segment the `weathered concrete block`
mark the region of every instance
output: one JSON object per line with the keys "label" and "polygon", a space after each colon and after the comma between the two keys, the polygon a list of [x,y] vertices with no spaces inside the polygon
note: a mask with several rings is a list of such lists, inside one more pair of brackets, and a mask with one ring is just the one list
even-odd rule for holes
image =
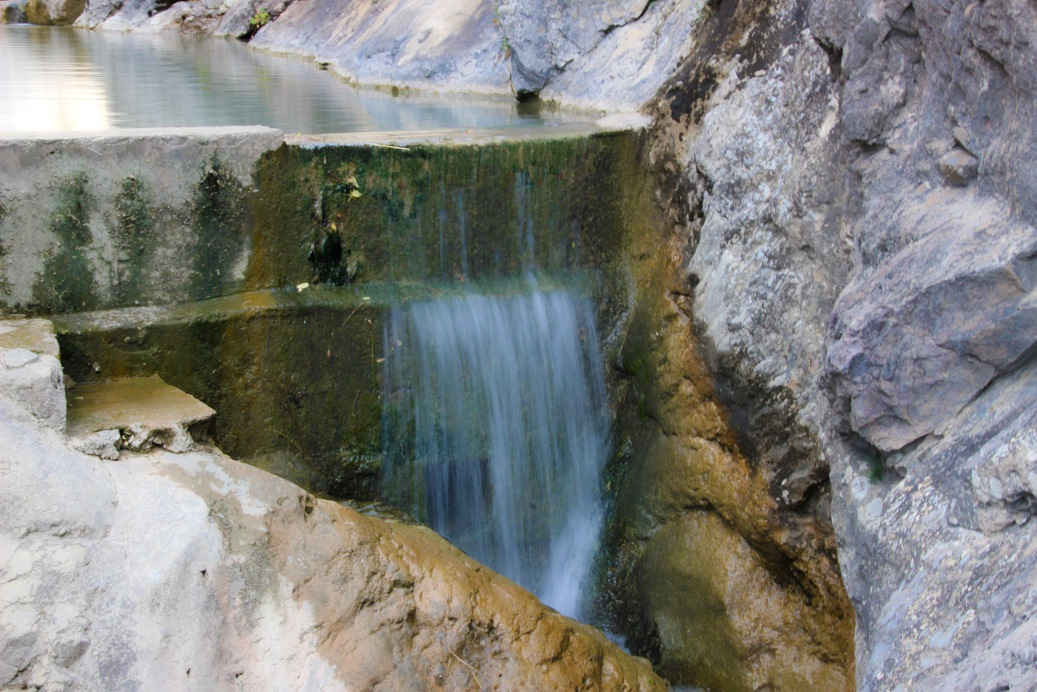
{"label": "weathered concrete block", "polygon": [[114,131],[101,135],[42,134],[0,139],[0,197],[3,203],[0,225],[5,254],[0,262],[0,306],[56,314],[123,305],[147,304],[213,296],[239,281],[249,254],[250,209],[247,201],[253,193],[253,170],[260,155],[283,144],[281,131],[260,127]]}

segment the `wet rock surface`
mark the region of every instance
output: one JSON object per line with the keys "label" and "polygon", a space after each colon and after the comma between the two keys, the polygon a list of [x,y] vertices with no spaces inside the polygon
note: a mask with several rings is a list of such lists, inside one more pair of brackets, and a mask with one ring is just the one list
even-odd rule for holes
{"label": "wet rock surface", "polygon": [[213,409],[182,391],[165,383],[158,375],[145,378],[133,378],[80,385],[67,395],[68,403],[67,432],[74,447],[86,453],[112,458],[113,447],[145,452],[157,445],[176,453],[187,452],[195,447],[195,438],[203,435],[215,413]]}

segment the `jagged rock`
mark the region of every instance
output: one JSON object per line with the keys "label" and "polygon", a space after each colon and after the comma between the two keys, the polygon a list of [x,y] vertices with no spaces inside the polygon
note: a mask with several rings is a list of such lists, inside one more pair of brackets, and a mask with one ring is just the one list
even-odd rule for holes
{"label": "jagged rock", "polygon": [[76,22],[77,26],[92,28],[102,27],[114,30],[130,30],[141,26],[158,11],[156,0],[87,0],[87,6]]}
{"label": "jagged rock", "polygon": [[218,26],[212,34],[216,36],[232,36],[238,38],[244,38],[254,33],[266,24],[258,24],[259,11],[265,10],[268,18],[267,23],[274,20],[291,4],[291,0],[286,1],[264,0],[237,0],[233,2],[224,3],[226,8]]}
{"label": "jagged rock", "polygon": [[644,663],[624,654],[600,633],[543,607],[532,595],[466,557],[426,528],[385,522],[311,496],[286,481],[234,461],[213,450],[182,454],[125,452],[119,461],[105,464],[67,449],[58,433],[36,425],[28,414],[0,399],[0,578],[0,686],[95,689],[180,687],[264,689],[392,689],[492,687],[502,689],[663,689],[663,684]]}
{"label": "jagged rock", "polygon": [[462,5],[444,6],[407,0],[388,0],[353,2],[332,0],[318,3],[293,3],[273,22],[258,32],[250,44],[267,50],[310,57],[347,78],[360,84],[421,88],[436,91],[500,94],[510,92],[508,61],[500,30],[495,23],[495,5],[484,0],[470,0]]}
{"label": "jagged rock", "polygon": [[85,454],[98,457],[102,459],[113,460],[118,459],[121,440],[121,431],[117,429],[103,430],[80,436],[70,436],[69,442],[73,448]]}
{"label": "jagged rock", "polygon": [[965,185],[978,174],[978,160],[967,152],[960,149],[955,149],[940,158],[938,164],[941,172],[949,184],[960,187]]}
{"label": "jagged rock", "polygon": [[534,3],[521,0],[509,0],[498,5],[497,17],[505,37],[512,66],[512,82],[516,93],[537,93],[557,74],[561,72],[575,59],[592,51],[608,33],[639,18],[646,11],[648,3],[644,0],[614,0],[582,6],[559,1]]}
{"label": "jagged rock", "polygon": [[883,452],[895,451],[932,432],[943,429],[997,375],[1008,370],[1037,344],[1037,228],[1017,221],[1007,207],[988,197],[937,191],[901,200],[894,223],[903,224],[902,239],[924,227],[930,232],[884,262],[876,270],[844,292],[834,312],[827,363],[837,395],[848,400],[849,422],[854,430]]}
{"label": "jagged rock", "polygon": [[45,320],[12,318],[0,320],[0,397],[7,397],[41,420],[45,424],[58,431],[64,431],[66,419],[66,404],[61,367],[58,358],[58,345],[51,324]]}

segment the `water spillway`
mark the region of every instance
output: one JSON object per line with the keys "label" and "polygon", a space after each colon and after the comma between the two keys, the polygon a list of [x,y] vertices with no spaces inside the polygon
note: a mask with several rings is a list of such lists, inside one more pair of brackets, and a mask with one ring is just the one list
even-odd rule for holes
{"label": "water spillway", "polygon": [[[635,180],[636,136],[602,126],[587,126],[574,133],[557,127],[533,137],[448,137],[440,141],[409,134],[369,142],[354,136],[286,137],[273,130],[165,131],[60,137],[28,136],[0,142],[0,308],[51,316],[59,328],[64,368],[76,382],[157,375],[217,409],[213,439],[229,455],[286,477],[314,493],[365,503],[385,495],[426,521],[476,557],[518,581],[564,612],[578,614],[601,520],[600,477],[609,446],[597,331],[611,336],[626,302],[623,245]],[[387,383],[387,367],[406,355],[386,346],[389,329],[413,356],[421,330],[445,316],[464,329],[454,339],[456,381],[471,392],[508,384],[501,396],[518,420],[512,431],[504,411],[450,437],[456,457],[477,463],[473,473],[454,483],[434,455],[413,453],[422,442],[413,430],[390,438],[412,448],[408,460],[385,453],[393,407],[416,407],[403,387]],[[57,270],[66,249],[86,268],[83,291],[67,291]],[[523,350],[509,361],[483,348],[465,362],[464,343],[481,341]],[[457,491],[457,482],[476,483],[489,514],[470,511],[470,497]],[[487,526],[484,541],[451,526],[474,517]],[[328,268],[315,255],[332,239],[341,251]],[[450,510],[434,512],[428,503],[451,493]],[[394,473],[408,482],[395,491],[382,478]],[[524,277],[531,266],[544,273],[535,287]],[[562,286],[559,277],[585,277],[579,288]],[[497,480],[510,468],[500,460],[515,461],[511,484]],[[539,500],[523,514],[521,501]]]}
{"label": "water spillway", "polygon": [[545,602],[568,616],[579,617],[583,590],[597,543],[602,517],[599,480],[608,449],[604,381],[591,300],[563,290],[542,290],[531,280],[529,292],[516,295],[468,295],[417,302],[393,309],[386,327],[385,424],[387,454],[383,472],[386,495],[423,518],[437,531],[474,557],[533,591]]}

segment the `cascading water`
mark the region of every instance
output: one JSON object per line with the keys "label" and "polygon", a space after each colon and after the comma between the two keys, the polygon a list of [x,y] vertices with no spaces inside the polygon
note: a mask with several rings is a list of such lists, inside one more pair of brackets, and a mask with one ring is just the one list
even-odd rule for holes
{"label": "cascading water", "polygon": [[394,309],[386,330],[386,412],[387,455],[384,478],[386,494],[424,519],[432,528],[477,559],[521,584],[562,613],[578,618],[583,589],[597,544],[602,518],[599,478],[607,452],[608,429],[602,368],[591,301],[560,290],[542,291],[531,280],[528,292],[503,296],[470,294],[408,304]]}

